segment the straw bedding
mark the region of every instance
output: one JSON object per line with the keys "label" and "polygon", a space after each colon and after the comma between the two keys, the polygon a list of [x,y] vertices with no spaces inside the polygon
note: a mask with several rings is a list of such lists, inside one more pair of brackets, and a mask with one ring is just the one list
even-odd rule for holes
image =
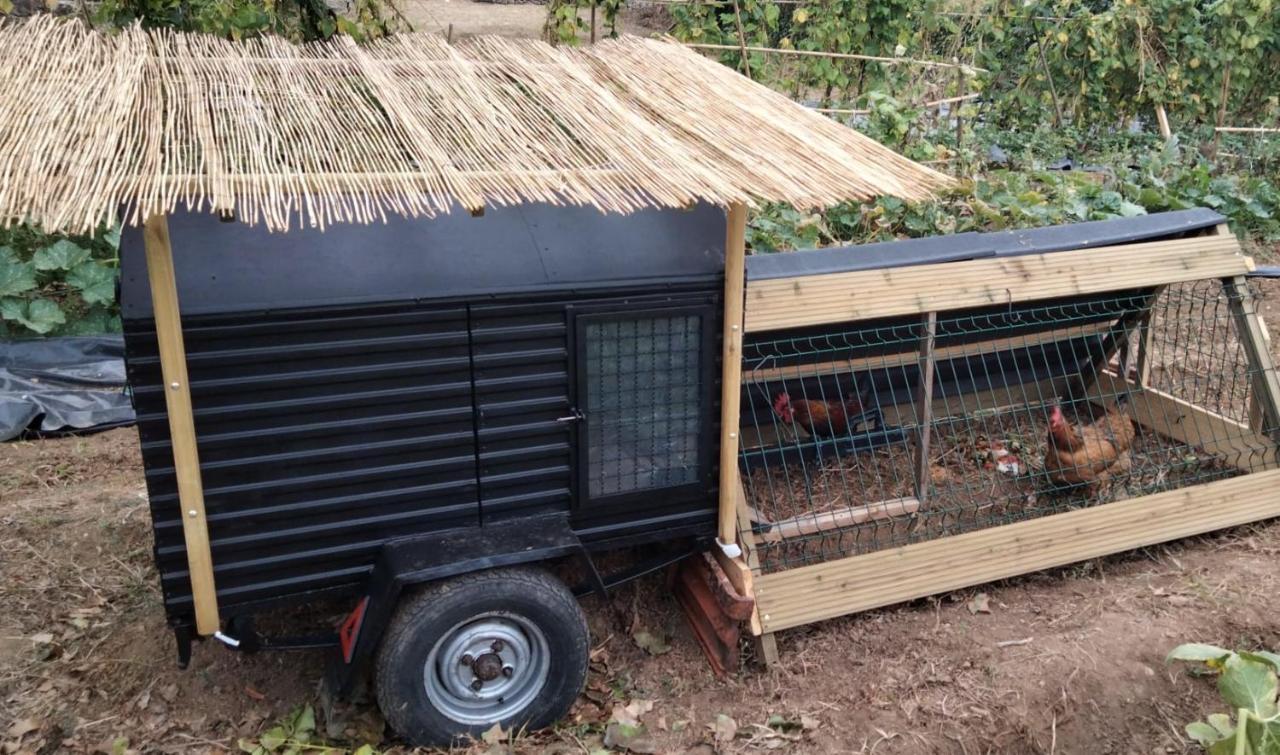
{"label": "straw bedding", "polygon": [[359,47],[346,38],[300,47],[274,38],[236,43],[209,36],[130,28],[112,37],[88,30],[77,22],[40,18],[0,25],[0,160],[0,223],[34,222],[50,230],[84,232],[121,210],[131,224],[179,205],[234,213],[242,220],[282,231],[297,223],[373,222],[393,213],[413,216],[526,202],[586,205],[610,212],[711,203],[785,201],[807,209],[880,195],[923,199],[948,179],[671,41],[621,38],[583,49],[553,48],[541,42],[487,37],[452,46],[433,34],[408,34]]}

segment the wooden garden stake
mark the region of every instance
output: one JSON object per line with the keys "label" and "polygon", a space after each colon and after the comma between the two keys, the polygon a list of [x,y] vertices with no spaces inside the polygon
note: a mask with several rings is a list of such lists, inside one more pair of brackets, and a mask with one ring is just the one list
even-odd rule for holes
{"label": "wooden garden stake", "polygon": [[1032,18],[1032,27],[1036,38],[1038,57],[1048,85],[1054,108],[1055,117],[1054,126],[1059,128],[1063,122],[1063,115],[1053,79],[1044,53],[1042,37],[1038,23]]}
{"label": "wooden garden stake", "polygon": [[1172,132],[1169,124],[1167,112],[1163,103],[1160,103],[1155,106],[1155,113],[1157,118],[1157,122],[1162,138],[1166,141],[1172,140]]}
{"label": "wooden garden stake", "polygon": [[719,538],[724,545],[735,544],[737,533],[738,502],[734,493],[738,484],[739,412],[740,408],[745,282],[745,243],[746,205],[734,202],[728,207],[725,252],[725,264],[721,415],[721,434],[719,466]]}
{"label": "wooden garden stake", "polygon": [[741,16],[738,0],[733,0],[733,6],[736,20],[737,32],[743,65],[744,73],[749,79],[752,76],[749,63],[744,28]]}
{"label": "wooden garden stake", "polygon": [[1215,126],[1214,138],[1211,144],[1211,158],[1216,158],[1223,126],[1225,121],[1231,74],[1231,65],[1228,61],[1224,66],[1219,105]]}
{"label": "wooden garden stake", "polygon": [[220,625],[193,415],[179,305],[167,221],[165,215],[151,215],[144,223],[144,245],[163,380],[166,387],[165,396],[176,480],[198,633],[209,636],[218,630]]}

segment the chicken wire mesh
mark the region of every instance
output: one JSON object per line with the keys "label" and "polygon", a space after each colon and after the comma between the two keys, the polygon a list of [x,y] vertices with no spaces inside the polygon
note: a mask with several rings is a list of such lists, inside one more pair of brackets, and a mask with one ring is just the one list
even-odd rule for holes
{"label": "chicken wire mesh", "polygon": [[1251,364],[1238,332],[1241,292],[1219,281],[1198,282],[917,317],[868,321],[757,336],[745,344],[739,464],[748,507],[739,528],[754,541],[760,570],[768,572],[1170,490],[1276,466],[1275,428],[1254,396],[1253,384],[1261,367]]}

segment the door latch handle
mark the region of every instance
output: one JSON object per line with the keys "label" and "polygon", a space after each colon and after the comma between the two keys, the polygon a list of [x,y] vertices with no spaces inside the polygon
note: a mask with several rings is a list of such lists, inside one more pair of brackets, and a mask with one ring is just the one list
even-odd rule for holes
{"label": "door latch handle", "polygon": [[570,415],[557,418],[556,422],[566,423],[580,421],[586,417],[576,407],[571,409],[571,413]]}

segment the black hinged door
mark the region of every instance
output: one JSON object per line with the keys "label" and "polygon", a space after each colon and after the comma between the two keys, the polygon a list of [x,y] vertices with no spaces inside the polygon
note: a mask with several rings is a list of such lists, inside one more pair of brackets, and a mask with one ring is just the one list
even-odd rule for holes
{"label": "black hinged door", "polygon": [[574,319],[577,434],[575,519],[580,522],[621,516],[635,520],[661,516],[664,510],[686,507],[689,501],[703,498],[712,482],[715,372],[714,337],[714,309],[708,306],[679,306],[675,307],[579,312]]}

